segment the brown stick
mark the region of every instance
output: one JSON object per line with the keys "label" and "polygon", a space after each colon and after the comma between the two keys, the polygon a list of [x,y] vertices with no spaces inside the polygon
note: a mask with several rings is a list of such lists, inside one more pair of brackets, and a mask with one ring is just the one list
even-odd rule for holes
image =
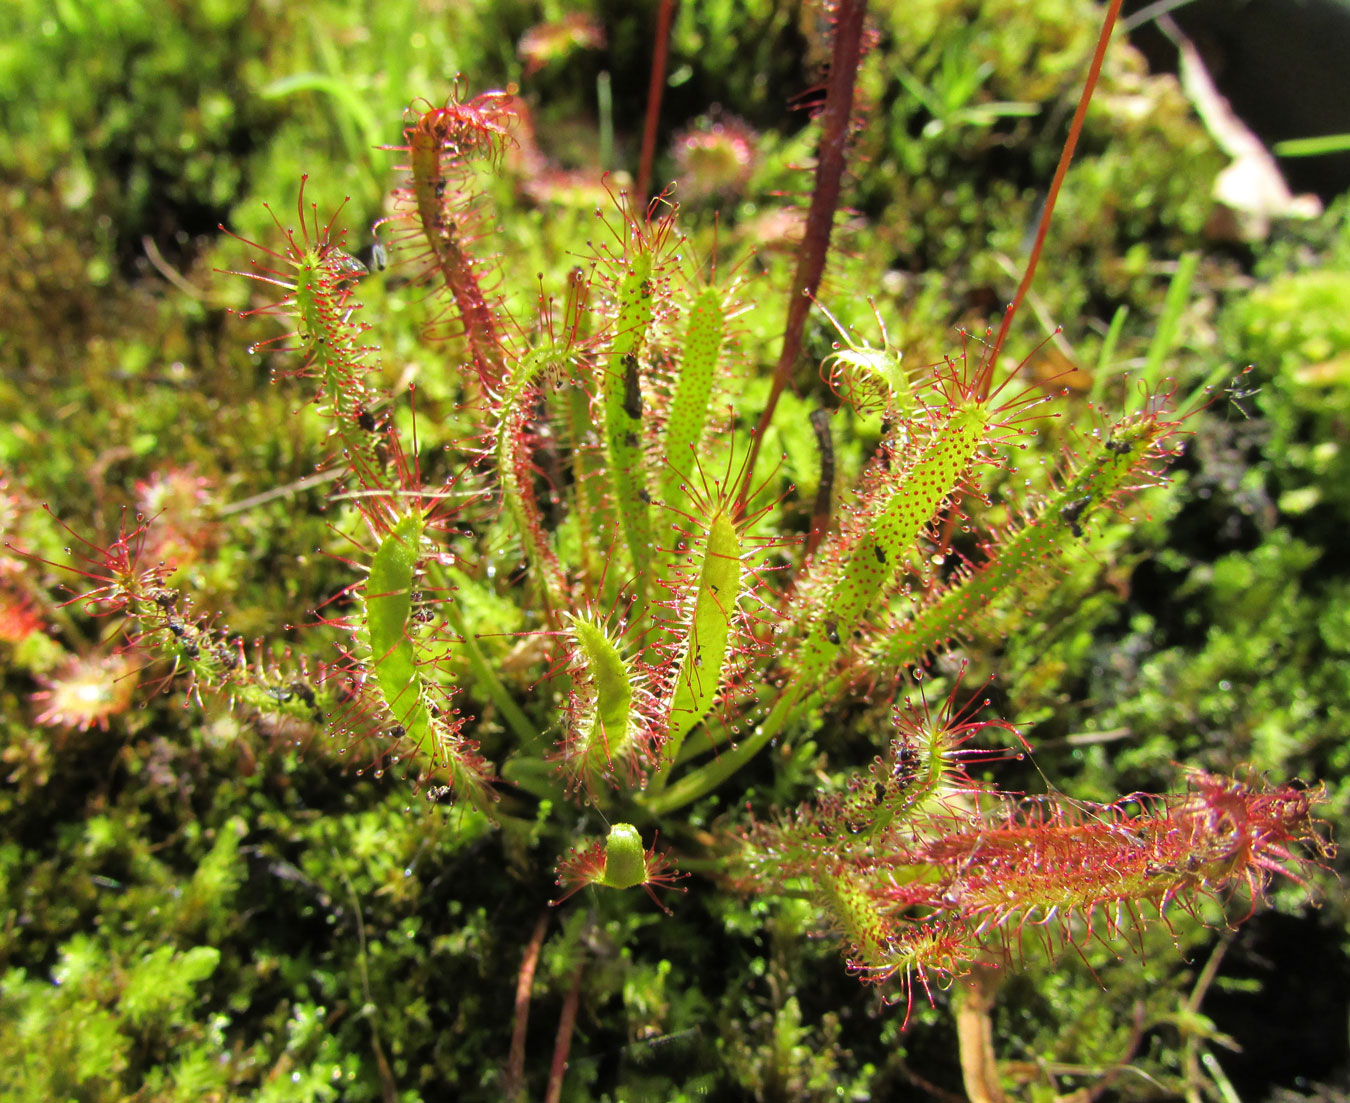
{"label": "brown stick", "polygon": [[533,982],[542,945],[549,921],[549,912],[545,911],[540,915],[524,954],[519,973],[514,1007],[513,1028],[505,1076],[504,1093],[508,1103],[524,1103],[524,1080],[525,1052],[529,1011]]}
{"label": "brown stick", "polygon": [[654,45],[653,56],[636,191],[640,207],[645,208],[649,196],[659,117],[665,83],[668,60],[669,32],[673,14],[674,0],[661,0],[658,16],[656,40]]}
{"label": "brown stick", "polygon": [[955,1001],[955,1019],[964,1087],[971,1103],[1005,1103],[1006,1097],[1001,1086],[993,1039],[991,1017],[1001,973],[987,965],[977,964],[972,967],[970,976],[961,983]]}
{"label": "brown stick", "polygon": [[831,64],[822,119],[822,135],[817,157],[815,183],[798,262],[790,292],[784,337],[769,396],[752,440],[737,505],[743,507],[749,497],[758,452],[784,387],[790,379],[800,352],[802,333],[811,302],[820,285],[828,253],[834,216],[839,201],[857,72],[860,61],[867,0],[839,0]]}

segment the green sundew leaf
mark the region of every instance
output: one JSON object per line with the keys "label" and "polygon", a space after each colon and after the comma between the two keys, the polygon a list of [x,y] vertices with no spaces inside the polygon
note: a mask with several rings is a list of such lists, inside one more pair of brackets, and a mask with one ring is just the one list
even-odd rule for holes
{"label": "green sundew leaf", "polygon": [[789,682],[763,721],[748,736],[714,760],[690,772],[646,802],[653,814],[663,815],[705,795],[742,766],[780,732],[808,694],[817,688],[856,627],[869,615],[913,547],[919,533],[964,479],[987,432],[989,415],[983,406],[972,403],[960,408],[935,429],[931,443],[893,480],[883,501],[873,509],[863,533],[839,562],[829,566],[830,577],[823,579],[816,599],[795,610],[796,630],[804,637],[790,660]]}
{"label": "green sundew leaf", "polygon": [[611,828],[605,844],[605,864],[598,883],[610,888],[625,889],[644,884],[647,880],[646,857],[639,833],[633,825],[617,822]]}
{"label": "green sundew leaf", "polygon": [[572,630],[585,669],[590,701],[574,727],[574,745],[569,749],[568,758],[576,764],[580,774],[589,782],[596,782],[608,771],[612,763],[625,757],[632,749],[633,675],[619,650],[601,626],[581,617],[573,617]]}
{"label": "green sundew leaf", "polygon": [[375,437],[360,428],[361,411],[369,401],[365,383],[366,365],[363,361],[366,351],[359,343],[360,326],[352,318],[353,312],[343,294],[333,289],[333,269],[347,261],[360,263],[334,249],[327,258],[317,248],[309,248],[296,268],[295,313],[307,363],[314,364],[322,385],[322,402],[339,438],[341,449],[352,468],[370,478],[383,467],[375,458]]}
{"label": "green sundew leaf", "polygon": [[477,754],[475,744],[463,739],[427,706],[426,685],[419,670],[415,633],[410,630],[413,585],[424,521],[420,514],[413,514],[396,523],[371,560],[366,589],[366,635],[377,686],[385,704],[401,727],[407,743],[448,772],[453,789],[482,810],[490,798],[486,763]]}
{"label": "green sundew leaf", "polygon": [[537,380],[544,375],[561,367],[562,356],[553,346],[532,350],[515,366],[505,392],[496,407],[497,417],[495,456],[502,497],[535,577],[539,579],[546,606],[553,611],[563,608],[566,584],[563,572],[544,525],[541,510],[531,482],[528,477],[531,447],[526,434],[526,427],[532,419]]}
{"label": "green sundew leaf", "polygon": [[1149,461],[1151,446],[1168,433],[1170,425],[1152,416],[1130,418],[1115,427],[1104,445],[1095,450],[1065,486],[1047,501],[1040,513],[1000,546],[992,560],[954,582],[936,599],[916,612],[908,621],[894,626],[875,642],[868,661],[891,668],[915,665],[931,652],[958,638],[1003,638],[1025,619],[1024,608],[1036,608],[1036,595],[1060,577],[1060,567],[1075,550],[1087,523],[1103,510],[1121,490],[1132,483]]}
{"label": "green sundew leaf", "polygon": [[913,549],[919,533],[961,483],[987,430],[988,415],[982,406],[971,404],[957,411],[937,431],[933,440],[891,489],[882,504],[875,510],[863,533],[844,557],[822,606],[809,611],[810,623],[797,662],[799,691],[813,687],[842,650],[842,643],[874,609],[879,597]]}
{"label": "green sundew leaf", "polygon": [[915,416],[920,411],[914,391],[914,382],[903,367],[901,350],[894,345],[882,326],[883,347],[879,348],[853,338],[845,325],[825,308],[819,307],[839,333],[843,348],[836,342],[836,350],[821,363],[821,375],[838,397],[861,417],[879,413],[884,420]]}
{"label": "green sundew leaf", "polygon": [[721,296],[715,288],[709,287],[699,293],[691,310],[679,375],[667,423],[664,454],[665,458],[664,497],[669,502],[675,501],[680,472],[686,470],[691,452],[697,450],[702,439],[711,396],[715,367],[722,347],[725,326]]}
{"label": "green sundew leaf", "polygon": [[559,528],[558,540],[561,557],[570,564],[578,564],[581,575],[596,592],[599,588],[598,579],[605,573],[602,552],[605,542],[600,535],[613,527],[606,503],[601,459],[589,445],[595,440],[590,398],[587,390],[579,385],[567,388],[565,399],[565,421],[569,439],[573,479],[567,490],[569,511]]}
{"label": "green sundew leaf", "polygon": [[837,873],[822,872],[816,885],[832,917],[839,923],[846,942],[855,948],[858,962],[870,967],[876,967],[884,961],[888,925],[866,888],[852,871],[845,869]]}
{"label": "green sundew leaf", "polygon": [[[702,290],[696,298],[689,317],[683,354],[667,421],[663,450],[664,460],[661,477],[661,502],[677,514],[686,513],[693,505],[684,484],[695,477],[690,465],[697,467],[703,441],[717,360],[723,344],[725,323],[722,299],[716,289],[710,287]],[[690,579],[679,577],[676,565],[680,555],[679,542],[667,543],[658,540],[652,572],[661,590],[672,590]],[[673,608],[659,606],[652,611],[655,620],[669,622],[675,617]]]}
{"label": "green sundew leaf", "polygon": [[619,289],[619,310],[608,370],[604,373],[603,394],[607,453],[619,511],[637,579],[639,605],[644,604],[652,554],[651,525],[641,443],[642,400],[637,354],[653,320],[650,255],[640,255],[634,260]]}
{"label": "green sundew leaf", "polygon": [[677,679],[667,739],[663,754],[666,763],[673,763],[685,734],[706,716],[715,703],[726,670],[732,625],[742,581],[739,538],[734,524],[724,511],[718,511],[709,528],[703,561],[699,570],[694,612]]}
{"label": "green sundew leaf", "polygon": [[412,609],[412,582],[423,526],[422,516],[414,514],[397,523],[378,549],[371,563],[366,591],[366,629],[377,683],[384,701],[414,744],[420,746],[431,736],[431,717],[423,699],[421,677],[416,667],[414,646],[407,628]]}
{"label": "green sundew leaf", "polygon": [[914,416],[918,408],[911,381],[902,366],[899,352],[888,349],[878,349],[863,345],[851,346],[835,351],[822,365],[822,373],[839,396],[863,416],[876,412],[887,418]]}

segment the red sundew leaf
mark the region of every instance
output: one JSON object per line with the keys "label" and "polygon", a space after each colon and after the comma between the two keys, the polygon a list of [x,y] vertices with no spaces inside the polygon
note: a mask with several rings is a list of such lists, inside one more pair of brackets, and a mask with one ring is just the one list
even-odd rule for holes
{"label": "red sundew leaf", "polygon": [[77,542],[77,546],[69,549],[74,561],[65,565],[47,559],[5,541],[4,546],[19,557],[83,579],[92,585],[61,603],[62,607],[83,602],[86,613],[96,617],[105,617],[124,612],[138,601],[153,601],[174,567],[163,562],[148,566],[141,565],[151,523],[138,518],[137,526],[128,530],[127,516],[124,510],[116,539],[103,546],[88,540],[63,521],[44,502],[42,509]]}

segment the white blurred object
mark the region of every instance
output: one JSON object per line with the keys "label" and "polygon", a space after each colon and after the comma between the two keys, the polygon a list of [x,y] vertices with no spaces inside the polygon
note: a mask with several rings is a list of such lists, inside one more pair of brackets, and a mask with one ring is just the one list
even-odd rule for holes
{"label": "white blurred object", "polygon": [[1320,199],[1312,194],[1294,195],[1288,187],[1271,152],[1241,120],[1213,82],[1195,46],[1170,17],[1161,14],[1156,23],[1177,47],[1180,85],[1218,146],[1233,160],[1216,178],[1213,197],[1231,217],[1211,224],[1213,235],[1251,242],[1266,239],[1273,219],[1317,217],[1323,209]]}

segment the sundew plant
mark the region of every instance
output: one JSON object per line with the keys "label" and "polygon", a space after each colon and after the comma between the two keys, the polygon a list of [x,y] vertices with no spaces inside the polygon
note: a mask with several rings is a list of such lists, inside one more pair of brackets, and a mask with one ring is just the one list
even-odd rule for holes
{"label": "sundew plant", "polygon": [[[566,181],[543,164],[518,90],[477,91],[470,73],[443,99],[413,103],[389,147],[400,178],[382,219],[370,231],[311,201],[321,168],[271,205],[269,229],[236,233],[239,277],[253,298],[230,329],[326,430],[305,485],[322,495],[329,542],[306,558],[344,581],[313,608],[276,609],[276,631],[297,623],[326,653],[247,642],[210,594],[188,592],[153,511],[128,518],[112,541],[74,532],[68,561],[10,548],[68,586],[62,610],[100,618],[105,655],[94,693],[175,693],[207,711],[229,709],[290,745],[443,806],[438,831],[499,832],[512,863],[550,872],[537,904],[571,924],[561,950],[580,971],[588,955],[581,920],[599,908],[646,909],[657,928],[696,894],[760,895],[773,907],[805,907],[860,982],[874,986],[899,1020],[978,977],[1099,940],[1142,953],[1145,928],[1219,900],[1235,922],[1255,910],[1276,874],[1296,882],[1330,850],[1314,816],[1318,789],[1192,770],[1178,792],[1092,802],[1000,790],[999,766],[1034,762],[1034,734],[997,706],[1001,641],[1033,633],[1057,587],[1119,546],[1121,517],[1168,492],[1169,468],[1221,381],[1144,374],[1087,401],[1056,374],[1004,353],[1026,295],[1115,18],[1106,24],[1018,292],[995,331],[952,333],[947,355],[912,364],[891,345],[883,307],[857,308],[871,290],[827,281],[849,159],[866,117],[855,84],[870,42],[863,4],[840,0],[825,38],[832,55],[814,126],[817,143],[790,283],[683,230],[680,189],[651,189],[618,176]],[[745,172],[747,133],[720,119],[682,137],[681,166],[716,178],[690,201],[706,207]],[[513,191],[566,190],[589,195],[586,219],[560,219],[546,258],[512,244]],[[523,952],[514,1038],[501,1090],[523,1099],[525,1013],[545,927]],[[578,1009],[577,987],[565,998],[548,1098],[558,1098]],[[834,331],[833,350],[821,356],[802,335],[809,314]],[[82,715],[50,687],[47,719]]]}

